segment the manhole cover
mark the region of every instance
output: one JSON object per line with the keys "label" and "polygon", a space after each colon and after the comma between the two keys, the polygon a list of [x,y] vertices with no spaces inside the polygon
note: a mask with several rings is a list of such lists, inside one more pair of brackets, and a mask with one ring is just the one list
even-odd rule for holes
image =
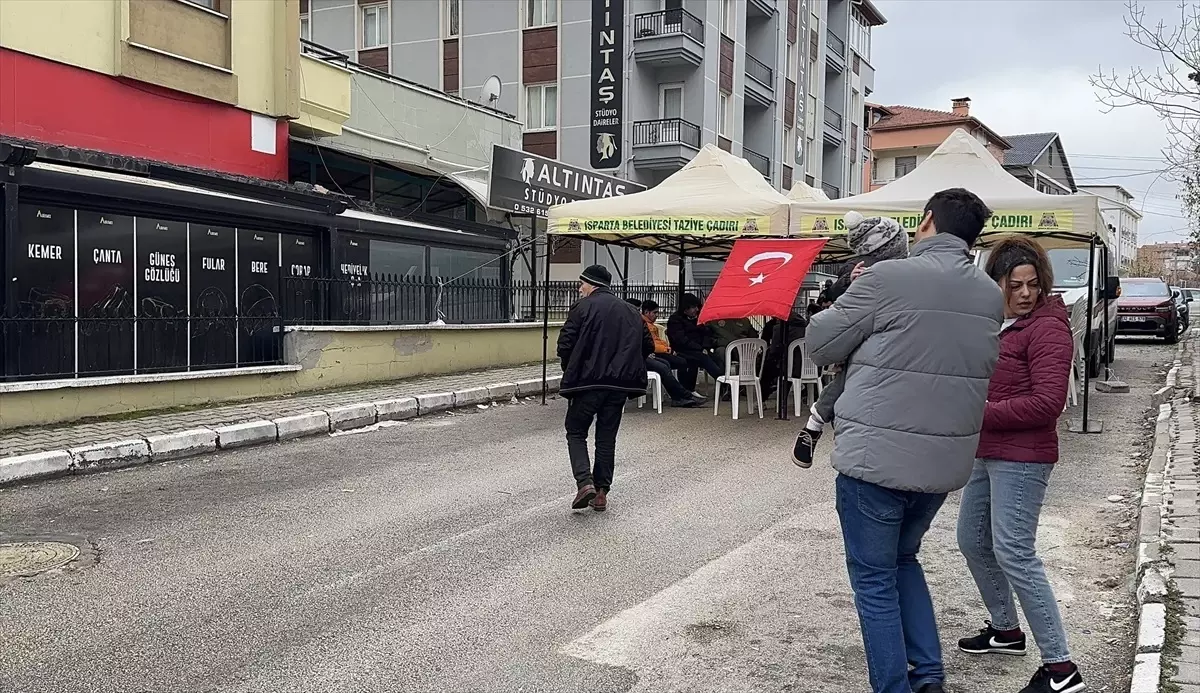
{"label": "manhole cover", "polygon": [[0,578],[13,577],[25,577],[62,567],[79,557],[80,551],[75,545],[59,542],[18,542],[14,543],[0,543]]}

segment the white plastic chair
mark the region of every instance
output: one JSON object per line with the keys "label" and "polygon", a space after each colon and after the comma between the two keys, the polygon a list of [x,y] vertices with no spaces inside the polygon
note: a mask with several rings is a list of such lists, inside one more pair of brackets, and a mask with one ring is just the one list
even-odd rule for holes
{"label": "white plastic chair", "polygon": [[[753,414],[756,401],[759,417],[763,418],[761,375],[768,343],[760,339],[740,339],[730,343],[727,348],[725,358],[725,374],[717,378],[714,400],[714,415],[718,415],[723,385],[729,385],[731,390],[732,415],[734,420],[738,420],[741,388],[754,388],[755,397],[747,402],[749,413]],[[736,353],[739,371],[735,374],[733,362]]]}
{"label": "white plastic chair", "polygon": [[[659,373],[652,371],[647,371],[648,383],[648,393],[653,396],[652,405],[660,415],[662,411],[663,398],[661,377]],[[638,408],[641,409],[645,403],[647,398],[645,395],[637,399]]]}
{"label": "white plastic chair", "polygon": [[[794,402],[795,416],[800,417],[803,413],[801,401],[809,386],[815,390],[813,402],[820,396],[824,388],[824,380],[822,371],[812,362],[804,339],[800,338],[791,342],[788,348],[787,368],[788,380]],[[796,352],[799,352],[801,363],[800,377],[793,377]]]}

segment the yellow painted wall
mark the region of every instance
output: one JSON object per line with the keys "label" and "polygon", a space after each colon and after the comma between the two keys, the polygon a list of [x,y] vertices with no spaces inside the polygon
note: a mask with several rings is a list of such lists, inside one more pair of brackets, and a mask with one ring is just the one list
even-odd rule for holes
{"label": "yellow painted wall", "polygon": [[115,74],[115,66],[118,29],[118,4],[116,0],[0,0],[0,46],[14,50],[110,75]]}
{"label": "yellow painted wall", "polygon": [[[291,332],[286,335],[285,353],[297,359],[304,369],[295,372],[233,376],[129,384],[35,390],[0,394],[0,430],[71,422],[89,418],[281,396],[351,385],[408,379],[420,376],[469,372],[540,362],[542,351],[541,325],[519,325],[496,329],[470,329],[390,330],[347,332]],[[550,334],[551,375],[560,374],[554,354],[559,328],[552,324]]]}
{"label": "yellow painted wall", "polygon": [[[129,3],[140,0],[0,0],[0,46],[108,75],[119,75],[121,46],[129,36]],[[299,0],[232,0],[230,12],[231,68],[237,79],[236,105],[247,110],[275,117],[296,117],[299,113]],[[191,93],[186,84],[170,84],[171,88]],[[187,27],[177,27],[178,32],[186,32]]]}
{"label": "yellow painted wall", "polygon": [[293,131],[305,135],[311,134],[336,136],[342,134],[342,125],[351,115],[351,75],[348,70],[309,56],[301,55],[299,63],[299,90],[301,115],[292,124]]}

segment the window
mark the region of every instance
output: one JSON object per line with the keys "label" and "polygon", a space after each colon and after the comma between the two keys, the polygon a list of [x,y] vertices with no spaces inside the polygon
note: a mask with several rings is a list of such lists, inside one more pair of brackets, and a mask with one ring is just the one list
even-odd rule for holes
{"label": "window", "polygon": [[443,21],[444,37],[449,38],[459,37],[460,27],[460,11],[461,0],[444,0],[444,16]]}
{"label": "window", "polygon": [[732,140],[732,109],[730,105],[731,96],[725,93],[721,92],[719,96],[718,129],[718,135]]}
{"label": "window", "polygon": [[361,49],[367,49],[383,47],[389,43],[389,17],[388,5],[384,4],[362,6],[361,10],[362,24]]}
{"label": "window", "polygon": [[557,113],[558,109],[557,94],[558,85],[551,84],[526,86],[526,103],[525,126],[526,131],[535,130],[551,130],[557,128]]}
{"label": "window", "polygon": [[732,38],[734,34],[735,16],[734,12],[735,8],[735,4],[734,0],[722,0],[721,24],[720,29],[723,34]]}
{"label": "window", "polygon": [[897,179],[906,175],[916,168],[916,156],[907,156],[903,157],[896,157],[894,161],[894,177]]}
{"label": "window", "polygon": [[300,36],[302,40],[307,40],[311,41],[311,25],[310,18],[307,14],[300,17]]}
{"label": "window", "polygon": [[795,81],[798,67],[798,64],[796,58],[796,44],[792,43],[787,44],[786,57],[786,73],[788,78]]}
{"label": "window", "polygon": [[558,20],[557,12],[558,8],[558,0],[525,0],[526,4],[526,27],[537,27],[557,24]]}
{"label": "window", "polygon": [[684,85],[681,83],[675,83],[671,84],[663,84],[660,88],[660,119],[673,119],[682,118],[683,96]]}
{"label": "window", "polygon": [[795,160],[797,151],[795,143],[793,139],[793,129],[785,126],[783,134],[783,144],[782,161],[789,161]]}
{"label": "window", "polygon": [[215,11],[219,11],[219,0],[187,0],[187,2]]}

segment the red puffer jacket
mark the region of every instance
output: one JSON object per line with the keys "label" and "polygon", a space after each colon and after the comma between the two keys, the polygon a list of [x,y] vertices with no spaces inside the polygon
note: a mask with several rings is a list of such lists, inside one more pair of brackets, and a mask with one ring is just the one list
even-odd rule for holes
{"label": "red puffer jacket", "polygon": [[1060,297],[1052,296],[1040,302],[1030,314],[1019,319],[1001,334],[999,361],[989,385],[983,425],[977,452],[977,458],[1023,462],[1054,463],[1059,459],[1057,423],[1067,401],[1069,376],[1073,354],[1073,343],[1067,311]]}

